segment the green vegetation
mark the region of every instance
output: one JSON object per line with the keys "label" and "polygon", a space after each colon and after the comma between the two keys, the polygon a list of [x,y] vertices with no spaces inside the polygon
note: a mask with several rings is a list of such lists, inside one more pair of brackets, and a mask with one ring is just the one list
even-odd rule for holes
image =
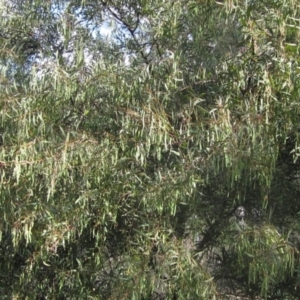
{"label": "green vegetation", "polygon": [[[0,148],[0,294],[3,299],[137,299],[145,300],[180,299],[233,299],[237,296],[259,299],[298,299],[300,292],[300,176],[299,162],[300,148],[300,4],[293,0],[230,1],[128,0],[102,1],[80,0],[1,0],[0,5]],[[242,206],[246,215],[237,215]]]}

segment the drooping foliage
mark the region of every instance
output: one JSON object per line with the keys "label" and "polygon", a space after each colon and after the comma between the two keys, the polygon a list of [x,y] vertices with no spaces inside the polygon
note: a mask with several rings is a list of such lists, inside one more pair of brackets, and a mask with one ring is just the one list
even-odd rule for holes
{"label": "drooping foliage", "polygon": [[[0,11],[0,101],[1,105],[0,198],[0,266],[0,293],[7,299],[184,299],[229,299],[235,295],[250,297],[296,299],[299,294],[300,201],[299,170],[299,73],[300,6],[297,1],[173,1],[76,1],[57,1],[2,0]],[[245,215],[236,214],[242,206]]]}

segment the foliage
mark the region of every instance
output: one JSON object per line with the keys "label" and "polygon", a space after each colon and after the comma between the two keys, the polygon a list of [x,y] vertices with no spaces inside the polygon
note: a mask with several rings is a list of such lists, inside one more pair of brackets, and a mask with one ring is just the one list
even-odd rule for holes
{"label": "foliage", "polygon": [[[246,297],[296,299],[299,292],[299,249],[300,245],[299,206],[299,69],[300,5],[295,1],[169,1],[120,0],[112,1],[69,0],[65,1],[3,1],[1,5],[0,58],[1,111],[0,194],[1,264],[0,293],[7,299],[204,299],[227,299],[239,293]],[[242,222],[235,215],[236,209],[242,205],[246,208],[247,214]],[[110,30],[109,36],[103,33],[105,28]]]}

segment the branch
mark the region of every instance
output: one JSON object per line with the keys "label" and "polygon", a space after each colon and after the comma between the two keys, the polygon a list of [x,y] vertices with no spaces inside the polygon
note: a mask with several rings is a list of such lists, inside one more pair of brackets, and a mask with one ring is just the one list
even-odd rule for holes
{"label": "branch", "polygon": [[[102,1],[103,6],[106,7],[110,14],[120,22],[128,31],[132,37],[137,46],[140,47],[140,45],[136,37],[135,33],[140,23],[140,16],[138,11],[137,13],[137,20],[135,23],[134,27],[132,28],[130,24],[124,20],[113,11],[112,10],[107,4],[106,2]],[[143,51],[139,51],[142,57],[147,65],[152,61],[148,60],[148,55],[145,55]]]}

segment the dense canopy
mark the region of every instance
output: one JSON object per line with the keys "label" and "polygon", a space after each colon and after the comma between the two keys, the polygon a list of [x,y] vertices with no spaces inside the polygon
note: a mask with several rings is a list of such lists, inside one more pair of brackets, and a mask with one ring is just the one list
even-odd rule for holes
{"label": "dense canopy", "polygon": [[4,299],[135,299],[148,300],[171,299],[256,299],[298,299],[300,292],[300,200],[299,162],[300,148],[300,3],[295,0],[226,1],[198,0],[115,0],[111,1],[73,0],[1,0],[0,5],[0,148],[0,293]]}

